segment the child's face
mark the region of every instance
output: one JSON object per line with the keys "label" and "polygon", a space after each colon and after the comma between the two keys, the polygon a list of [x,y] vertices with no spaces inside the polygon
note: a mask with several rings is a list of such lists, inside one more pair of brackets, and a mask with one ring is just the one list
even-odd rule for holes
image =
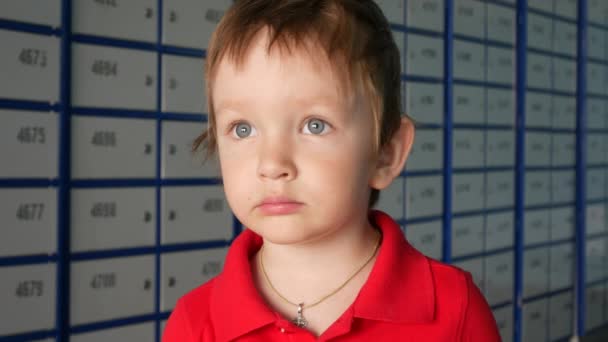
{"label": "child's face", "polygon": [[363,97],[359,94],[339,93],[340,80],[333,72],[329,62],[319,62],[321,58],[312,59],[305,51],[294,51],[290,54],[282,54],[274,49],[269,56],[266,51],[266,38],[261,37],[251,47],[242,68],[238,69],[226,59],[220,64],[216,74],[213,91],[219,157],[226,196],[234,213],[244,225],[274,243],[290,244],[312,241],[366,218],[373,169],[373,118]]}

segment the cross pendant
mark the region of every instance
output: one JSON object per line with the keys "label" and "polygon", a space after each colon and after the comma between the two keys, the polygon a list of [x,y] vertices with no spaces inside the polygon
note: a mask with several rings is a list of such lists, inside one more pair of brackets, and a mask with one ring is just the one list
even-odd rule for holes
{"label": "cross pendant", "polygon": [[307,323],[307,322],[303,316],[302,311],[304,303],[299,303],[301,304],[298,304],[297,316],[292,321],[295,325],[301,328],[302,328],[306,327]]}

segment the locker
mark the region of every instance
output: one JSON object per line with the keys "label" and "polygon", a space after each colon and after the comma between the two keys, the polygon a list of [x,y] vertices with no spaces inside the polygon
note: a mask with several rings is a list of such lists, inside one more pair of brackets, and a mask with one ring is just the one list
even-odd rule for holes
{"label": "locker", "polygon": [[13,99],[39,101],[54,103],[59,101],[59,75],[60,57],[59,53],[60,43],[58,37],[4,30],[0,29],[0,40],[3,44],[0,53],[0,92],[0,97]]}
{"label": "locker", "polygon": [[587,0],[587,7],[588,11],[587,16],[589,21],[600,24],[604,24],[606,21],[606,10],[608,10],[608,5],[602,0]]}
{"label": "locker", "polygon": [[587,133],[587,142],[586,146],[587,154],[587,165],[594,164],[600,164],[605,162],[605,155],[602,147],[606,142],[605,135],[601,133]]}
{"label": "locker", "polygon": [[405,105],[407,114],[411,116],[417,121],[423,123],[434,123],[439,124],[443,123],[443,109],[444,105],[443,88],[441,84],[433,84],[413,82],[407,82],[405,87],[406,97]]}
{"label": "locker", "polygon": [[606,248],[605,240],[601,237],[595,237],[597,238],[587,239],[586,242],[586,249],[585,253],[586,257],[586,283],[589,283],[601,280],[605,277],[606,269],[605,271]]}
{"label": "locker", "polygon": [[443,195],[442,176],[418,176],[414,177],[410,176],[406,178],[406,219],[412,219],[410,218],[438,215],[441,213],[443,205]]}
{"label": "locker", "polygon": [[417,1],[406,1],[407,10],[406,11],[406,22],[409,27],[413,27],[440,32],[443,32],[444,28],[444,0],[419,0]]}
{"label": "locker", "polygon": [[545,16],[530,13],[528,16],[527,37],[528,42],[528,46],[539,49],[548,51],[551,50],[551,44],[553,35],[553,31],[552,20]]}
{"label": "locker", "polygon": [[162,110],[172,112],[195,113],[201,114],[207,111],[207,104],[204,83],[204,60],[199,58],[183,57],[165,54],[162,58],[163,68]]}
{"label": "locker", "polygon": [[552,99],[551,95],[535,92],[528,91],[526,94],[526,127],[551,127],[552,109]]}
{"label": "locker", "polygon": [[[554,44],[553,48],[554,52],[569,55],[575,57],[577,53],[577,28],[575,24],[571,24],[560,20],[554,20],[554,35],[553,40]],[[560,1],[555,2],[559,3]]]}
{"label": "locker", "polygon": [[486,64],[483,45],[455,39],[454,41],[453,54],[453,75],[455,79],[461,79],[479,81],[484,81],[484,71]]}
{"label": "locker", "polygon": [[555,1],[555,14],[571,19],[576,19],[577,17],[577,0],[558,0],[560,1]]}
{"label": "locker", "polygon": [[[605,44],[606,46],[605,38],[606,40],[605,31],[601,29],[589,26],[587,29],[588,39],[588,57],[592,58],[601,59],[605,59]],[[588,7],[590,9],[592,1],[588,1]],[[589,19],[590,20],[592,19],[590,14]]]}
{"label": "locker", "polygon": [[525,174],[524,187],[525,191],[524,198],[525,205],[528,206],[546,204],[550,202],[550,193],[551,189],[550,178],[550,172],[540,171],[527,171]]}
{"label": "locker", "polygon": [[554,208],[550,208],[551,222],[551,240],[553,241],[566,239],[574,236],[574,209],[571,205],[566,207]]}
{"label": "locker", "polygon": [[156,136],[156,121],[146,119],[135,119],[83,117],[75,116],[72,120],[72,178],[142,178],[155,176]]}
{"label": "locker", "polygon": [[512,300],[513,294],[514,268],[514,255],[512,251],[502,253],[496,254],[484,257],[484,265],[485,273],[484,278],[485,289],[484,294],[490,306]]}
{"label": "locker", "polygon": [[485,10],[485,4],[480,2],[464,0],[454,0],[453,8],[454,24],[454,33],[473,37],[484,38]]}
{"label": "locker", "polygon": [[468,167],[481,167],[484,163],[484,151],[485,149],[484,134],[483,130],[476,130],[454,129],[453,132],[452,148],[453,160],[453,168]]}
{"label": "locker", "polygon": [[486,88],[487,106],[487,124],[508,125],[513,126],[515,122],[515,99],[513,90],[509,90],[490,88]]}
{"label": "locker", "polygon": [[592,235],[604,232],[606,229],[605,223],[606,217],[606,206],[602,203],[590,203],[586,205],[586,235]]}
{"label": "locker", "polygon": [[452,208],[453,212],[463,212],[471,210],[478,210],[483,208],[484,202],[484,178],[483,173],[461,173],[457,174],[454,174],[452,181]]}
{"label": "locker", "polygon": [[441,221],[432,221],[430,222],[412,224],[408,224],[406,228],[406,238],[414,247],[427,256],[438,260],[442,259],[442,240],[443,233]]}
{"label": "locker", "polygon": [[606,173],[604,169],[600,168],[595,168],[593,169],[587,168],[586,173],[586,196],[587,200],[600,200],[606,197]]}
{"label": "locker", "polygon": [[161,172],[163,178],[211,177],[219,178],[220,174],[219,163],[215,157],[205,162],[204,157],[204,152],[192,153],[192,144],[197,137],[206,129],[206,125],[198,122],[180,122],[164,121],[162,124],[163,143]]}
{"label": "locker", "polygon": [[396,24],[403,24],[404,20],[404,0],[374,0],[379,6],[389,22]]}
{"label": "locker", "polygon": [[410,151],[410,154],[406,162],[406,168],[408,171],[441,169],[443,162],[443,131],[435,129],[416,129],[414,143]]}
{"label": "locker", "polygon": [[455,85],[453,93],[453,115],[454,123],[483,123],[485,118],[484,114],[485,110],[484,91],[482,87],[463,85]]}
{"label": "locker", "polygon": [[22,333],[32,331],[53,329],[55,324],[56,286],[56,265],[47,264],[0,267],[0,303],[0,318],[0,336]]}
{"label": "locker", "polygon": [[488,214],[486,215],[485,228],[485,240],[484,244],[485,248],[485,253],[494,250],[513,246],[514,242],[514,214],[511,210],[507,212],[504,212]]}
{"label": "locker", "polygon": [[0,171],[0,177],[7,178],[56,178],[58,171],[58,115],[53,112],[39,112],[15,110],[0,110],[0,157],[3,161]]}
{"label": "locker", "polygon": [[553,60],[553,79],[554,89],[561,91],[569,92],[574,93],[576,90],[576,62],[573,60],[566,59],[554,57]]}
{"label": "locker", "polygon": [[402,220],[404,217],[404,183],[405,179],[402,177],[396,177],[393,181],[387,188],[382,190],[380,194],[379,200],[376,207],[383,211],[384,211],[396,220]]}
{"label": "locker", "polygon": [[493,310],[494,317],[496,321],[502,341],[507,342],[513,341],[513,309],[511,305]]}
{"label": "locker", "polygon": [[131,0],[127,1],[123,0],[108,1],[86,0],[74,1],[72,7],[72,28],[75,33],[85,34],[131,40],[150,42],[155,43],[157,35],[157,16],[158,14],[157,1],[153,0]]}
{"label": "locker", "polygon": [[548,247],[541,247],[539,248],[523,250],[523,294],[524,298],[530,297],[542,294],[548,291],[549,281],[549,251]]}
{"label": "locker", "polygon": [[474,282],[479,289],[483,291],[484,287],[483,280],[484,282],[483,263],[483,257],[477,257],[453,263],[454,265],[470,273],[471,273]]}
{"label": "locker", "polygon": [[524,212],[524,246],[545,242],[549,240],[551,223],[550,222],[550,213],[548,209],[542,209],[538,210],[528,210]]}
{"label": "locker", "polygon": [[57,247],[57,193],[55,189],[49,188],[32,188],[20,189],[0,188],[0,231],[0,257],[23,255],[44,254],[55,254]]}
{"label": "locker", "polygon": [[607,126],[606,107],[606,101],[598,99],[593,99],[589,98],[585,101],[587,101],[587,129],[592,128],[604,128]]}
{"label": "locker", "polygon": [[70,342],[103,342],[108,341],[119,342],[142,341],[154,341],[155,335],[154,323],[143,323],[125,326],[78,334],[72,334],[70,338]]}
{"label": "locker", "polygon": [[552,126],[555,128],[559,128],[570,129],[574,130],[576,126],[576,101],[575,97],[571,96],[563,96],[553,95],[553,115]]}
{"label": "locker", "polygon": [[52,27],[56,27],[60,26],[61,8],[61,0],[53,0],[41,2],[37,0],[4,0],[0,5],[0,18],[4,19],[13,20],[29,23],[52,26]]}
{"label": "locker", "polygon": [[[481,215],[477,215],[475,216],[452,218],[452,256],[454,258],[482,252],[483,250],[484,233],[483,216]],[[478,262],[481,268],[481,258]],[[476,278],[480,280],[481,274],[479,274],[480,277]]]}
{"label": "locker", "polygon": [[585,291],[586,310],[585,315],[586,320],[585,325],[586,330],[588,331],[598,327],[603,323],[604,316],[603,309],[603,300],[604,284],[598,284],[586,288]]}
{"label": "locker", "polygon": [[551,297],[549,299],[549,337],[551,341],[571,336],[572,332],[573,311],[574,309],[573,296],[572,292],[568,291]]}
{"label": "locker", "polygon": [[552,142],[551,146],[552,152],[552,166],[575,166],[576,149],[575,151],[576,143],[576,138],[574,133],[552,133]]}
{"label": "locker", "polygon": [[485,198],[486,202],[486,208],[512,207],[514,204],[515,177],[513,171],[500,171],[498,172],[490,172],[486,173],[487,181]]}
{"label": "locker", "polygon": [[187,187],[163,187],[162,192],[162,243],[187,243],[197,241],[230,240],[233,236],[233,216],[226,200],[222,186],[189,186]]}
{"label": "locker", "polygon": [[549,166],[551,161],[550,159],[551,155],[551,136],[549,133],[531,132],[525,132],[525,166]]}
{"label": "locker", "polygon": [[486,166],[494,167],[495,166],[514,166],[515,162],[515,135],[513,130],[487,130],[486,135],[487,147],[485,152]]}
{"label": "locker", "polygon": [[547,337],[548,311],[547,313],[548,298],[543,298],[532,302],[524,303],[522,311],[522,331],[523,341],[545,341]]}
{"label": "locker", "polygon": [[405,70],[407,75],[427,76],[430,77],[443,78],[443,69],[444,59],[443,43],[442,39],[413,34],[407,34],[406,37],[407,45],[406,43],[407,54],[406,52]]}
{"label": "locker", "polygon": [[509,49],[494,47],[487,47],[488,60],[487,65],[487,81],[506,84],[513,84],[515,80],[514,76],[515,74],[515,55],[513,49]]}
{"label": "locker", "polygon": [[516,23],[515,12],[513,9],[496,5],[491,3],[487,3],[487,39],[498,41],[505,43],[514,43],[515,39],[515,27]]}
{"label": "locker", "polygon": [[528,52],[527,55],[527,63],[526,67],[527,83],[529,87],[548,89],[552,88],[551,87],[551,64],[552,59],[544,55]]}
{"label": "locker", "polygon": [[227,251],[227,248],[214,248],[204,250],[170,253],[166,253],[161,256],[161,301],[160,310],[165,311],[172,310],[180,296],[206,282],[220,273],[223,267]]}
{"label": "locker", "polygon": [[212,32],[232,2],[229,0],[210,0],[204,1],[188,0],[163,1],[163,29],[162,44],[191,48],[206,49]]}
{"label": "locker", "polygon": [[155,268],[153,255],[126,257],[72,262],[70,278],[70,325],[76,325],[153,313],[154,307]]}
{"label": "locker", "polygon": [[551,170],[552,203],[556,203],[571,202],[575,200],[575,172],[572,170]]}
{"label": "locker", "polygon": [[550,286],[549,290],[554,291],[570,287],[574,285],[573,277],[574,263],[574,247],[573,243],[566,243],[564,244],[554,245],[550,247],[550,281],[549,279]]}
{"label": "locker", "polygon": [[154,110],[156,106],[157,58],[155,53],[141,50],[99,46],[74,43],[72,47],[72,75],[71,98],[73,106],[112,108],[140,110]]}
{"label": "locker", "polygon": [[151,246],[155,245],[155,188],[101,188],[97,189],[71,189],[71,251],[78,252],[118,248]]}

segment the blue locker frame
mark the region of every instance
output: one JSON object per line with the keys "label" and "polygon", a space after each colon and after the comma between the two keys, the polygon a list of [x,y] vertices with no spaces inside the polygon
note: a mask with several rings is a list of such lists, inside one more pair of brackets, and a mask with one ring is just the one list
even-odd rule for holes
{"label": "blue locker frame", "polygon": [[[166,120],[181,121],[206,121],[206,116],[180,113],[169,113],[161,111],[162,59],[165,54],[205,58],[206,50],[176,47],[162,44],[163,0],[157,0],[157,38],[155,43],[143,43],[71,33],[71,0],[61,0],[61,24],[59,28],[0,19],[0,29],[58,36],[60,40],[61,70],[59,104],[51,104],[42,102],[0,99],[0,108],[58,112],[59,125],[59,167],[57,179],[0,179],[0,188],[24,188],[51,187],[57,190],[58,209],[57,222],[57,250],[55,254],[8,257],[0,257],[0,266],[55,263],[57,268],[56,315],[55,329],[0,337],[0,341],[18,341],[50,338],[67,342],[70,334],[154,321],[156,341],[160,341],[160,324],[170,313],[160,311],[160,256],[166,252],[195,250],[229,245],[230,241],[217,241],[161,246],[161,190],[163,186],[213,185],[220,184],[219,179],[161,179],[162,122]],[[72,108],[70,99],[71,67],[71,42],[140,49],[157,53],[156,111],[120,110],[100,110],[92,108]],[[111,251],[70,253],[70,192],[72,188],[109,187],[139,186],[154,187],[156,195],[156,234],[154,246]],[[125,117],[150,119],[156,121],[156,170],[154,179],[118,180],[71,180],[70,170],[71,160],[70,150],[71,136],[70,121],[72,110],[83,116]],[[69,323],[70,263],[77,260],[87,260],[108,257],[142,255],[155,255],[155,289],[154,312],[147,315],[71,327]],[[586,308],[585,294],[586,288],[586,229],[587,107],[587,26],[594,26],[608,31],[608,26],[587,22],[588,0],[579,0],[577,13],[576,98],[576,161],[575,236],[576,268],[573,288],[559,291],[574,291],[576,324],[572,328],[577,335],[585,336]],[[523,271],[523,223],[524,205],[526,106],[527,24],[528,13],[538,12],[528,8],[526,0],[517,0],[516,5],[500,0],[473,0],[514,8],[516,15],[516,40],[514,45],[516,62],[514,90],[515,94],[515,164],[513,168],[515,177],[515,212],[514,245],[508,248],[514,251],[514,289],[511,301],[497,306],[513,305],[513,341],[522,341]],[[410,32],[443,39],[444,57],[444,76],[439,79],[402,75],[402,81],[417,81],[442,84],[444,100],[444,124],[424,126],[443,130],[443,167],[441,171],[443,191],[443,211],[441,215],[443,239],[443,261],[451,263],[452,179],[453,92],[453,74],[454,26],[454,0],[444,0],[444,28],[442,33],[392,24],[392,29],[406,33]],[[469,41],[487,43],[485,38],[457,37]],[[542,12],[544,16],[572,22],[574,20]],[[236,237],[241,228],[235,218],[232,229]],[[405,225],[419,220],[400,220]],[[550,297],[553,292],[548,292],[536,297]],[[469,83],[486,85],[486,81]],[[607,279],[602,279],[598,283],[606,283]],[[405,171],[402,176],[413,174]],[[596,329],[605,328],[605,323]],[[598,236],[608,236],[607,232]],[[557,54],[544,52],[552,56]]]}

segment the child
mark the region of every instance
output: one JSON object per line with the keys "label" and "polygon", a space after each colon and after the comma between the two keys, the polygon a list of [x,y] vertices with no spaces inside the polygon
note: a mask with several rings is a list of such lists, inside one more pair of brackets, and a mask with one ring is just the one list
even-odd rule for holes
{"label": "child", "polygon": [[410,119],[400,116],[400,57],[386,19],[373,0],[237,0],[220,22],[210,41],[206,62],[207,94],[209,101],[209,123],[207,131],[196,140],[195,147],[205,147],[208,153],[218,152],[225,193],[231,209],[246,228],[229,248],[222,273],[179,299],[163,334],[163,342],[214,341],[409,341],[499,341],[496,324],[488,306],[469,273],[425,257],[406,241],[397,223],[385,213],[370,209],[378,199],[378,191],[387,187],[401,172],[413,142],[414,128]]}

